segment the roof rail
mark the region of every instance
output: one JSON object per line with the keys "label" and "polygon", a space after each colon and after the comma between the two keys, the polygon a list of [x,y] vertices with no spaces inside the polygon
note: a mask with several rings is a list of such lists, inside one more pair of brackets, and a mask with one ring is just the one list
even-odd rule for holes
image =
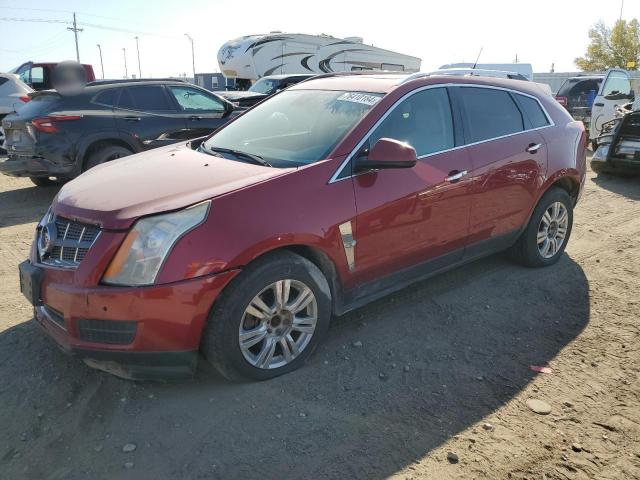
{"label": "roof rail", "polygon": [[95,86],[111,84],[127,83],[150,82],[157,81],[189,83],[185,79],[181,78],[137,78],[135,79],[123,79],[101,80],[95,80],[87,83],[86,86]]}
{"label": "roof rail", "polygon": [[387,74],[391,74],[406,75],[406,72],[400,71],[378,70],[362,70],[358,71],[354,71],[332,72],[324,73],[313,76],[304,80],[298,83],[303,83],[312,80],[342,76],[355,76],[364,75]]}
{"label": "roof rail", "polygon": [[407,77],[400,82],[400,85],[416,79],[432,76],[433,74],[434,73],[424,72],[417,72],[407,76]]}

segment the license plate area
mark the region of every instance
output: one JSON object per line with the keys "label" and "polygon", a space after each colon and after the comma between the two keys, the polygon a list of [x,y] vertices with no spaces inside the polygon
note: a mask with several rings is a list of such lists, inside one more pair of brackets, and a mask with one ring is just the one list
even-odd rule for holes
{"label": "license plate area", "polygon": [[44,272],[42,268],[33,265],[28,261],[24,261],[19,265],[20,287],[21,291],[33,306],[42,306],[43,304],[41,296],[42,288],[42,284],[44,276]]}
{"label": "license plate area", "polygon": [[20,130],[12,130],[11,135],[11,141],[14,143],[19,143],[21,140],[22,139]]}

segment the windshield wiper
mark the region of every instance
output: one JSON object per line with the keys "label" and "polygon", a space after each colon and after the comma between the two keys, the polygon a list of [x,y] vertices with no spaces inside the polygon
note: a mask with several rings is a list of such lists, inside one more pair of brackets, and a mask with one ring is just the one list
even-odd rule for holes
{"label": "windshield wiper", "polygon": [[202,143],[201,147],[204,151],[209,153],[214,152],[225,153],[233,155],[239,158],[247,159],[252,163],[263,166],[272,167],[272,165],[261,157],[261,156],[237,150],[220,147],[206,147]]}

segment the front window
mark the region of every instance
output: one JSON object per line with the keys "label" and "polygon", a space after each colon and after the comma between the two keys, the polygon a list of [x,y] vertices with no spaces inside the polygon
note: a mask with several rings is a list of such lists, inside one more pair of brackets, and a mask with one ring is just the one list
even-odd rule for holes
{"label": "front window", "polygon": [[249,91],[257,93],[266,94],[268,95],[274,93],[278,89],[280,84],[277,80],[269,79],[261,79],[249,88]]}
{"label": "front window", "polygon": [[285,167],[307,165],[326,158],[339,142],[368,111],[382,98],[382,94],[338,91],[304,90],[288,90],[258,105],[208,139],[203,145],[205,151],[223,150],[240,152],[260,157],[275,167]]}

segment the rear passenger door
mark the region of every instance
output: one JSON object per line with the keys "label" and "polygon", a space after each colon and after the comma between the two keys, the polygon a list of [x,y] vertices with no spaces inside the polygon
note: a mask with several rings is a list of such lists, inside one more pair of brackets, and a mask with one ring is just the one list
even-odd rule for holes
{"label": "rear passenger door", "polygon": [[511,242],[526,221],[536,198],[539,185],[546,174],[547,162],[547,149],[544,138],[538,130],[549,125],[550,121],[536,98],[503,89],[473,86],[459,86],[454,89],[463,121],[465,139],[472,161],[471,184],[472,205],[471,209],[468,254],[475,255],[474,244],[479,249],[496,249]]}
{"label": "rear passenger door", "polygon": [[114,112],[118,129],[124,134],[132,138],[132,140],[141,144],[142,149],[149,149],[177,142],[186,138],[185,120],[169,97],[163,85],[141,85],[122,88],[116,108]]}
{"label": "rear passenger door", "polygon": [[228,116],[229,112],[224,102],[214,95],[202,90],[187,86],[167,86],[169,93],[179,110],[180,114],[184,120],[187,131],[185,134],[190,138],[195,138],[208,135],[228,121]]}

